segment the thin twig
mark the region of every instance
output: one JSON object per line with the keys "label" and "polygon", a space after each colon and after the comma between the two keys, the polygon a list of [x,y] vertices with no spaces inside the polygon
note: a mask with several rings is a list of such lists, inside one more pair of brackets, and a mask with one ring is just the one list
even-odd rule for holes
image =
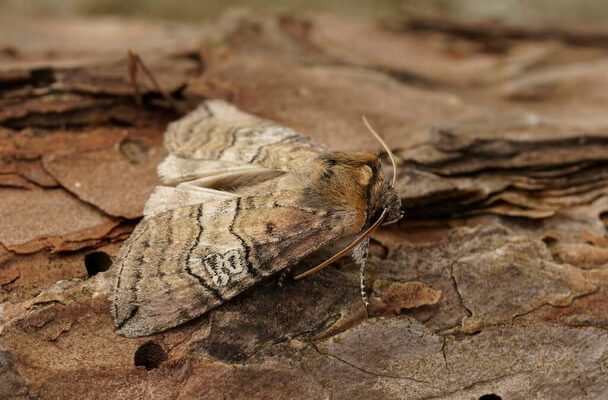
{"label": "thin twig", "polygon": [[136,101],[141,106],[142,102],[140,89],[136,77],[137,65],[139,65],[144,73],[145,73],[152,83],[154,87],[162,96],[169,104],[174,110],[179,111],[179,108],[170,95],[161,87],[159,83],[155,77],[142,60],[140,56],[136,54],[129,50],[129,73],[135,89]]}

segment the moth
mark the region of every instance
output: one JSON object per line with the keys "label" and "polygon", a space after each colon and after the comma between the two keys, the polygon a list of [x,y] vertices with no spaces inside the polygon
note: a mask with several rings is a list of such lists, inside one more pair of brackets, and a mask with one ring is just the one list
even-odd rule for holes
{"label": "moth", "polygon": [[369,234],[383,222],[393,222],[401,217],[401,205],[392,183],[385,182],[381,159],[374,154],[331,152],[309,138],[277,124],[248,114],[223,101],[211,100],[168,126],[164,139],[169,154],[157,168],[162,185],[156,187],[145,205],[144,217],[119,252],[116,263],[111,308],[117,332],[128,337],[146,336],[171,328],[198,317],[272,275],[287,271],[309,257],[328,249],[337,249],[334,256],[295,278],[301,278],[325,267],[348,253],[363,267],[365,262]]}

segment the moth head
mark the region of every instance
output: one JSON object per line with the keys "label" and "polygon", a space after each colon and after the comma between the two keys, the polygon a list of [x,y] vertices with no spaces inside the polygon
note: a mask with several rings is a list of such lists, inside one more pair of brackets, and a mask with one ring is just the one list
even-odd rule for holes
{"label": "moth head", "polygon": [[[359,215],[366,216],[359,221],[365,229],[346,247],[315,267],[295,276],[295,279],[301,279],[322,269],[353,251],[357,246],[379,227],[382,222],[389,223],[395,222],[401,218],[401,202],[392,185],[385,182],[380,157],[365,153],[330,153],[320,157],[321,168],[317,168],[316,181],[309,188],[316,189],[305,194],[307,202],[323,200],[327,203],[337,202],[343,207],[351,207],[357,209]],[[328,168],[335,171],[327,173]]]}
{"label": "moth head", "polygon": [[[397,168],[394,156],[391,150],[381,137],[371,126],[365,116],[362,116],[362,119],[367,128],[380,143],[384,148],[391,162],[393,171],[390,185],[383,183],[384,187],[380,190],[381,196],[380,194],[381,213],[384,214],[383,225],[388,225],[399,221],[403,215],[401,208],[401,201],[395,190],[396,176]],[[380,216],[375,220],[380,220]]]}
{"label": "moth head", "polygon": [[387,182],[384,177],[384,173],[380,159],[378,157],[376,166],[368,184],[368,225],[378,220],[384,211],[383,225],[391,224],[396,222],[402,217],[401,204],[401,200],[391,183]]}
{"label": "moth head", "polygon": [[384,220],[388,222],[399,219],[401,203],[393,187],[385,181],[381,159],[376,155],[365,153],[349,153],[335,152],[323,154],[319,157],[319,164],[315,176],[315,183],[311,186],[319,198],[344,208],[355,209],[359,210],[360,214],[365,216],[365,225],[369,225],[378,219],[383,210],[387,209]]}
{"label": "moth head", "polygon": [[378,212],[382,212],[385,208],[387,210],[383,221],[382,225],[387,225],[395,223],[399,221],[403,216],[403,212],[401,208],[401,201],[400,197],[396,194],[395,188],[387,184],[386,183],[383,190],[379,201],[380,207]]}
{"label": "moth head", "polygon": [[[396,180],[396,164],[395,159],[390,149],[383,140],[373,129],[365,117],[363,115],[362,119],[369,130],[385,149],[393,167],[393,172],[390,184],[385,182],[380,158],[370,154],[362,153],[333,153],[320,156],[321,168],[317,168],[317,184],[312,184],[310,188],[329,188],[333,190],[316,190],[317,199],[323,199],[323,195],[333,192],[334,198],[339,199],[341,193],[344,200],[341,205],[352,203],[358,211],[364,211],[366,228],[347,246],[322,263],[296,276],[295,279],[301,279],[323,269],[353,251],[365,240],[382,224],[386,225],[396,222],[402,217],[401,202],[394,188]],[[330,170],[338,164],[340,172],[336,181],[336,171]],[[335,181],[331,184],[327,184],[331,180]],[[314,193],[310,190],[306,195]],[[354,190],[342,191],[349,188]]]}

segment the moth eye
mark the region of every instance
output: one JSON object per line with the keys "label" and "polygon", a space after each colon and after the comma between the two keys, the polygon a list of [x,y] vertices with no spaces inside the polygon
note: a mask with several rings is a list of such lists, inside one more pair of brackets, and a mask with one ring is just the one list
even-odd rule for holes
{"label": "moth eye", "polygon": [[383,210],[376,210],[372,215],[371,221],[377,221],[380,217],[382,213]]}

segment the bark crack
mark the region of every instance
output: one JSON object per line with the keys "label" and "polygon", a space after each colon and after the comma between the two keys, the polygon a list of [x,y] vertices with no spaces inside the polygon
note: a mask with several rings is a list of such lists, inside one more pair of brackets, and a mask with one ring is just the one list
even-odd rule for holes
{"label": "bark crack", "polygon": [[464,302],[463,297],[459,289],[457,281],[454,276],[454,263],[453,263],[447,268],[449,268],[450,274],[450,278],[452,282],[453,287],[457,296],[459,300],[460,305],[464,308],[469,317],[473,317],[473,312],[466,306]]}
{"label": "bark crack", "polygon": [[429,381],[420,380],[415,378],[405,376],[395,375],[380,373],[368,370],[355,364],[341,358],[333,354],[324,352],[319,349],[314,343],[311,343],[312,347],[314,348],[317,353],[323,356],[330,357],[338,361],[367,375],[383,378],[414,381],[415,382],[428,385],[435,388]]}
{"label": "bark crack", "polygon": [[567,304],[560,305],[552,304],[549,302],[544,302],[539,306],[527,311],[520,313],[514,314],[511,319],[511,323],[514,323],[516,319],[529,315],[545,307],[560,308],[565,308],[569,307],[575,303],[576,301],[588,296],[595,294],[599,292],[599,287],[589,292],[582,293],[578,295],[572,296],[571,301]]}
{"label": "bark crack", "polygon": [[447,372],[448,372],[449,374],[450,370],[447,360],[446,347],[447,342],[447,338],[443,337],[442,340],[443,338],[441,349],[442,357],[444,361],[444,365]]}

